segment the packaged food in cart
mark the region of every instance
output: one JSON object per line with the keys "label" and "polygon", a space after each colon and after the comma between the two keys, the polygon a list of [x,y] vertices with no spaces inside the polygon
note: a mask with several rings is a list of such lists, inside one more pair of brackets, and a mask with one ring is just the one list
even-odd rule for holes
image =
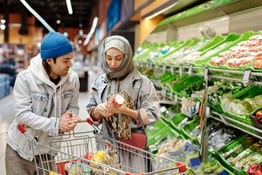
{"label": "packaged food in cart", "polygon": [[[113,175],[124,174],[128,175],[135,174],[178,174],[182,174],[186,169],[186,165],[171,159],[152,154],[150,151],[143,150],[114,139],[104,137],[95,127],[93,131],[81,132],[70,132],[60,136],[50,137],[48,138],[50,145],[45,145],[38,142],[29,134],[23,126],[19,125],[20,131],[26,135],[31,146],[32,152],[33,154],[37,148],[37,152],[41,152],[41,155],[34,155],[34,160],[37,172],[37,175],[85,175],[92,174],[103,175],[108,174]],[[137,167],[131,167],[128,159],[122,157],[123,152],[131,156],[135,155],[144,158],[145,162],[139,162],[139,164],[144,164],[149,171],[142,170]],[[60,147],[52,147],[52,143],[60,144]],[[87,119],[87,122],[92,123],[91,119]],[[164,161],[165,166],[162,165]]]}

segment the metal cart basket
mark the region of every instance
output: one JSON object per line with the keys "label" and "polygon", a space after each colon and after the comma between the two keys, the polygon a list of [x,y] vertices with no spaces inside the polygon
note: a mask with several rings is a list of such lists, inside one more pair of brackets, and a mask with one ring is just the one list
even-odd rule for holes
{"label": "metal cart basket", "polygon": [[[26,131],[22,125],[19,125],[19,130],[27,136],[33,155],[36,151],[42,154],[34,156],[34,161],[36,166],[37,174],[40,175],[76,175],[99,174],[125,174],[129,175],[134,174],[173,174],[182,174],[186,169],[186,165],[184,164],[168,158],[155,155],[148,151],[131,146],[121,142],[104,137],[95,130],[91,132],[79,132],[77,133],[71,132],[61,136],[49,137],[49,144],[45,145],[38,142],[28,133]],[[127,160],[120,155],[124,152],[131,156],[136,156],[144,159],[145,165],[148,171],[139,169],[138,167],[131,167]]]}

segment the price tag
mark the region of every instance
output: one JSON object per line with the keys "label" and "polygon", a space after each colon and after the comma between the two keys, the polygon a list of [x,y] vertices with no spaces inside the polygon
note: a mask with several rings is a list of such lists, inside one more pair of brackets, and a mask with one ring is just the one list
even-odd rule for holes
{"label": "price tag", "polygon": [[205,68],[204,74],[204,78],[207,82],[208,78],[208,68]]}
{"label": "price tag", "polygon": [[188,69],[188,75],[192,75],[192,71],[193,67],[191,64]]}
{"label": "price tag", "polygon": [[150,69],[150,63],[147,63],[146,67],[147,65],[147,69]]}
{"label": "price tag", "polygon": [[173,92],[171,90],[170,95],[170,99],[173,99]]}
{"label": "price tag", "polygon": [[206,107],[206,116],[209,117],[210,115],[210,107]]}
{"label": "price tag", "polygon": [[142,67],[142,63],[140,62],[138,63],[139,67]]}
{"label": "price tag", "polygon": [[172,66],[171,65],[170,70],[172,75],[174,75],[174,67]]}
{"label": "price tag", "polygon": [[177,102],[178,101],[178,97],[176,93],[174,98],[175,102]]}
{"label": "price tag", "polygon": [[164,74],[166,71],[166,65],[163,65],[163,70],[162,70]]}
{"label": "price tag", "polygon": [[244,73],[242,81],[245,87],[246,86],[249,84],[249,80],[251,75],[251,70],[246,70]]}
{"label": "price tag", "polygon": [[161,94],[164,98],[166,95],[166,90],[164,89],[161,90]]}
{"label": "price tag", "polygon": [[183,74],[183,69],[180,65],[179,70],[179,74],[182,78]]}

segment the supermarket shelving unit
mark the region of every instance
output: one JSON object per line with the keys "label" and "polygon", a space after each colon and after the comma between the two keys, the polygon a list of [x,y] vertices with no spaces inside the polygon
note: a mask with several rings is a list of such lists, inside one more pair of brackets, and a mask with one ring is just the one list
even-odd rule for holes
{"label": "supermarket shelving unit", "polygon": [[[177,74],[177,72],[181,76],[186,74],[191,75],[203,76],[206,82],[207,83],[210,79],[226,80],[238,82],[242,82],[243,84],[247,86],[252,84],[255,85],[262,85],[262,81],[255,81],[256,77],[262,77],[262,73],[252,71],[252,70],[241,71],[229,70],[225,70],[210,68],[202,68],[191,66],[193,65],[187,66],[175,66],[163,64],[159,64],[148,62],[136,62],[136,66],[139,67],[146,67],[149,69],[154,69],[154,70],[158,69],[164,73],[168,71],[169,71],[173,74]],[[262,139],[262,136],[259,135],[243,129],[243,127],[246,127],[252,130],[259,132],[261,132],[261,130],[255,127],[242,122],[227,116],[223,114],[220,114],[216,112],[211,110],[209,106],[205,106],[205,117],[209,117],[219,121],[229,126],[233,127],[251,135],[260,139]],[[170,92],[166,91],[166,89],[162,89],[160,93],[163,98],[161,101],[162,104],[175,104],[181,101],[181,99],[177,94]],[[213,75],[209,74],[212,72],[218,72],[229,73],[229,75],[234,74],[241,75],[242,78],[234,78],[226,76],[221,76]],[[232,121],[242,126],[241,127],[235,126],[228,122],[228,121]],[[204,72],[202,73],[195,73],[194,69],[195,70],[201,70]],[[208,87],[208,84],[205,85]],[[220,117],[215,117],[218,116]]]}

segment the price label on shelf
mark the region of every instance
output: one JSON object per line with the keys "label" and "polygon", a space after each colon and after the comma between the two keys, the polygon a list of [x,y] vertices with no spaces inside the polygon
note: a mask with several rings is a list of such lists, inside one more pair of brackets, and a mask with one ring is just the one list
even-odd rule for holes
{"label": "price label on shelf", "polygon": [[172,75],[174,75],[175,71],[174,73],[174,67],[172,66],[171,65],[170,70]]}
{"label": "price label on shelf", "polygon": [[161,90],[161,94],[164,98],[166,95],[166,90],[164,89]]}
{"label": "price label on shelf", "polygon": [[175,103],[176,102],[178,101],[178,97],[177,94],[175,94],[174,99]]}
{"label": "price label on shelf", "polygon": [[188,69],[188,75],[192,75],[192,71],[193,67],[191,64]]}
{"label": "price label on shelf", "polygon": [[138,63],[139,67],[142,67],[142,62],[140,62]]}
{"label": "price label on shelf", "polygon": [[207,82],[208,78],[208,68],[205,68],[204,73],[204,78]]}
{"label": "price label on shelf", "polygon": [[163,69],[162,70],[164,74],[166,71],[166,65],[163,65]]}
{"label": "price label on shelf", "polygon": [[183,73],[183,69],[180,65],[179,70],[179,74],[182,78]]}
{"label": "price label on shelf", "polygon": [[249,83],[250,78],[251,74],[251,70],[248,70],[244,71],[242,82],[243,82],[246,87]]}
{"label": "price label on shelf", "polygon": [[150,69],[150,63],[147,63],[147,69]]}

